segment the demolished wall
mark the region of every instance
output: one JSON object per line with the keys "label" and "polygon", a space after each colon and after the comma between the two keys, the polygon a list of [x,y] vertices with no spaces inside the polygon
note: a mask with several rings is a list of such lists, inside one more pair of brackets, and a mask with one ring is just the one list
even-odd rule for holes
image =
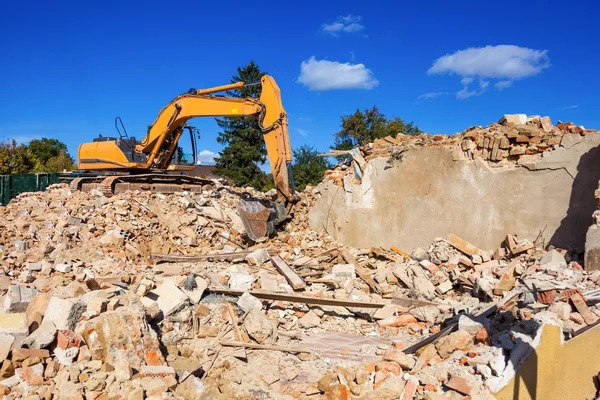
{"label": "demolished wall", "polygon": [[[487,150],[489,131],[496,126],[488,128],[481,159],[476,155],[479,139],[470,141],[470,130],[450,138],[448,145],[420,147],[403,147],[399,157],[382,157],[373,158],[365,164],[362,181],[358,181],[350,174],[324,182],[317,187],[321,197],[310,214],[311,229],[324,229],[337,240],[353,247],[395,246],[405,251],[412,251],[424,243],[453,232],[483,248],[492,248],[505,237],[507,232],[518,233],[521,238],[535,240],[541,232],[546,242],[564,248],[583,249],[586,231],[592,223],[592,214],[595,208],[594,195],[600,176],[600,134],[594,132],[582,135],[575,132],[561,135],[550,133],[547,140],[551,145],[539,145],[539,136],[511,135],[509,127],[504,136],[511,139],[505,145],[496,136],[498,145],[491,151]],[[509,156],[500,163],[492,163],[486,160],[503,160],[502,151]],[[537,143],[534,147],[520,141],[533,140]]]}

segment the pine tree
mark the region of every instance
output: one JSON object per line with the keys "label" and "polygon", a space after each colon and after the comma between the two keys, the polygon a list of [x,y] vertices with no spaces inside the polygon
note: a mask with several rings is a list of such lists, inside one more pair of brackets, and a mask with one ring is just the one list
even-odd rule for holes
{"label": "pine tree", "polygon": [[[264,173],[260,170],[259,165],[265,162],[267,153],[262,133],[258,124],[258,116],[248,117],[230,117],[216,120],[222,131],[218,133],[217,142],[225,146],[216,160],[215,173],[228,178],[237,186],[252,186],[259,189],[264,185]],[[237,75],[232,76],[231,83],[242,81],[247,82],[259,81],[266,73],[261,71],[258,65],[251,61],[248,65],[237,68]],[[261,85],[253,85],[232,91],[228,91],[227,95],[240,98],[250,97],[257,98],[261,96]]]}

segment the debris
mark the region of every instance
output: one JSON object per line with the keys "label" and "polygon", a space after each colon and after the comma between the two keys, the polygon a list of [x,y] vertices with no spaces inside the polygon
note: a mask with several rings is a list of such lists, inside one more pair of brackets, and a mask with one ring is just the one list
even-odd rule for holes
{"label": "debris", "polygon": [[29,331],[27,322],[26,313],[14,313],[12,314],[0,314],[0,334],[21,335],[27,335]]}
{"label": "debris", "polygon": [[302,317],[298,320],[300,327],[307,329],[310,328],[316,327],[320,325],[321,321],[320,317],[312,310],[308,312]]}
{"label": "debris", "polygon": [[259,266],[263,264],[268,261],[269,261],[270,257],[269,252],[265,249],[259,249],[252,252],[246,256],[246,260],[252,265]]}
{"label": "debris", "polygon": [[[366,302],[334,299],[319,297],[312,297],[300,295],[268,293],[257,291],[249,291],[248,293],[259,299],[284,301],[289,302],[315,305],[336,306],[345,307],[368,308],[381,308],[385,306],[385,304],[380,302]],[[212,293],[239,296],[246,292],[226,289],[209,288],[208,291]]]}
{"label": "debris", "polygon": [[8,289],[5,299],[4,304],[4,309],[6,313],[20,313],[25,312],[29,304],[32,300],[38,293],[36,289],[23,286],[19,285],[11,285]]}
{"label": "debris", "polygon": [[188,296],[178,288],[176,284],[170,280],[166,279],[161,284],[151,291],[149,295],[152,300],[155,300],[164,318],[181,309],[188,300]]}
{"label": "debris", "polygon": [[262,302],[257,298],[245,291],[239,298],[236,304],[245,312],[248,312],[252,310],[262,310]]}
{"label": "debris", "polygon": [[298,290],[305,287],[305,283],[301,277],[291,268],[278,256],[270,257],[273,264],[282,275],[284,275],[294,290]]}
{"label": "debris", "polygon": [[277,331],[271,321],[259,310],[250,310],[248,313],[243,322],[244,327],[249,336],[260,344],[265,344],[269,342],[273,343],[277,337]]}
{"label": "debris", "polygon": [[598,318],[587,306],[583,297],[581,294],[574,294],[570,296],[570,300],[573,305],[581,315],[585,321],[586,324],[591,325],[597,322]]}

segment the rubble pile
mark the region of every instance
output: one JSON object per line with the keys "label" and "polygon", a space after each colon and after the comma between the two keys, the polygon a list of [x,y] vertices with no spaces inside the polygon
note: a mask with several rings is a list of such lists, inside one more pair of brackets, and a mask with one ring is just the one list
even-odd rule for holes
{"label": "rubble pile", "polygon": [[[527,116],[523,114],[506,114],[496,123],[492,123],[487,127],[473,126],[462,132],[451,136],[441,134],[437,135],[423,134],[414,136],[399,134],[395,137],[389,136],[364,145],[358,148],[359,154],[349,153],[361,169],[365,169],[363,163],[380,157],[392,160],[402,160],[405,151],[410,148],[440,146],[457,147],[464,157],[469,160],[479,159],[488,162],[489,167],[512,167],[533,161],[543,153],[554,150],[572,138],[573,135],[582,136],[598,132],[576,125],[571,122],[564,123],[559,121],[555,127],[548,116]],[[341,187],[343,176],[353,170],[345,164],[340,164],[336,169],[327,171],[326,177],[337,182]]]}
{"label": "rubble pile", "polygon": [[497,249],[483,250],[453,234],[408,254],[398,247],[355,249],[338,245],[325,234],[308,230],[307,213],[319,191],[310,187],[301,194],[292,219],[271,238],[258,244],[248,240],[234,207],[241,196],[264,197],[270,194],[218,186],[208,188],[201,194],[178,193],[169,195],[129,192],[106,198],[98,191],[73,193],[66,185],[56,185],[44,192],[23,194],[0,210],[4,222],[0,228],[0,292],[4,309],[0,314],[0,392],[15,398],[73,399],[216,398],[438,399],[451,398],[491,398],[491,392],[499,388],[537,344],[543,323],[560,324],[566,336],[574,336],[597,320],[600,312],[594,304],[600,273],[587,274],[582,268],[578,254],[559,249],[548,249],[510,234]]}

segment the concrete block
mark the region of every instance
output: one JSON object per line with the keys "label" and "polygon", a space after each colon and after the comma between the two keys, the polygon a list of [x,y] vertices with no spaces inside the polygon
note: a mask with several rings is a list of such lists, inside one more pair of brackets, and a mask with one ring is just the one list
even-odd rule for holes
{"label": "concrete block", "polygon": [[266,262],[270,260],[270,257],[266,249],[259,249],[254,251],[246,256],[246,260],[252,265],[261,265]]}
{"label": "concrete block", "polygon": [[56,337],[58,330],[54,323],[50,319],[42,322],[40,326],[22,343],[32,349],[40,349],[44,348],[48,346],[53,342]]}
{"label": "concrete block", "polygon": [[540,265],[545,269],[549,270],[556,271],[567,268],[567,264],[564,256],[556,250],[552,249],[544,254],[544,255],[540,260]]}
{"label": "concrete block", "polygon": [[28,327],[26,315],[25,313],[13,313],[11,314],[0,314],[0,334],[21,335],[28,335],[29,332]]}
{"label": "concrete block", "polygon": [[44,319],[44,323],[47,320],[53,322],[57,329],[69,329],[69,325],[70,323],[69,319],[76,303],[72,300],[61,299],[57,297],[52,297],[49,302]]}
{"label": "concrete block", "polygon": [[41,271],[42,269],[42,263],[40,262],[36,262],[38,263],[28,263],[27,265],[27,269],[30,271]]}
{"label": "concrete block", "polygon": [[183,292],[179,288],[173,281],[165,280],[163,283],[149,293],[148,297],[155,299],[159,308],[165,317],[179,310],[188,300],[188,296]]}
{"label": "concrete block", "polygon": [[23,286],[19,285],[11,285],[8,290],[5,300],[4,304],[5,312],[10,313],[20,313],[25,312],[29,304],[32,300],[38,293],[36,289]]}
{"label": "concrete block", "polygon": [[355,279],[356,277],[355,266],[352,264],[335,264],[332,269],[331,272],[336,280],[340,280],[340,281],[348,279]]}
{"label": "concrete block", "polygon": [[184,286],[181,290],[189,297],[190,301],[194,304],[198,304],[201,299],[203,294],[208,287],[208,282],[200,277],[196,276],[194,279],[195,284],[195,288],[191,290],[187,290]]}
{"label": "concrete block", "polygon": [[236,303],[244,312],[248,312],[251,310],[262,310],[262,302],[257,298],[253,296],[248,292],[244,292],[240,297]]}
{"label": "concrete block", "polygon": [[11,335],[7,334],[0,334],[0,361],[3,361],[7,359],[9,352],[10,352],[15,341],[15,337]]}
{"label": "concrete block", "polygon": [[505,114],[498,122],[498,123],[506,126],[510,124],[515,125],[517,125],[526,124],[527,120],[527,115],[525,114]]}
{"label": "concrete block", "polygon": [[64,264],[60,264],[55,267],[55,270],[62,273],[68,273],[72,271],[72,264],[68,263],[62,263]]}
{"label": "concrete block", "polygon": [[255,280],[253,276],[247,273],[243,272],[234,272],[230,274],[229,281],[229,285],[231,289],[235,290],[239,290],[246,291],[251,290],[252,284]]}
{"label": "concrete block", "polygon": [[27,241],[15,241],[14,244],[15,248],[17,251],[18,252],[26,252],[28,249],[29,248],[28,243]]}
{"label": "concrete block", "polygon": [[182,244],[188,246],[193,246],[193,247],[197,246],[197,239],[194,237],[186,237],[182,239]]}

